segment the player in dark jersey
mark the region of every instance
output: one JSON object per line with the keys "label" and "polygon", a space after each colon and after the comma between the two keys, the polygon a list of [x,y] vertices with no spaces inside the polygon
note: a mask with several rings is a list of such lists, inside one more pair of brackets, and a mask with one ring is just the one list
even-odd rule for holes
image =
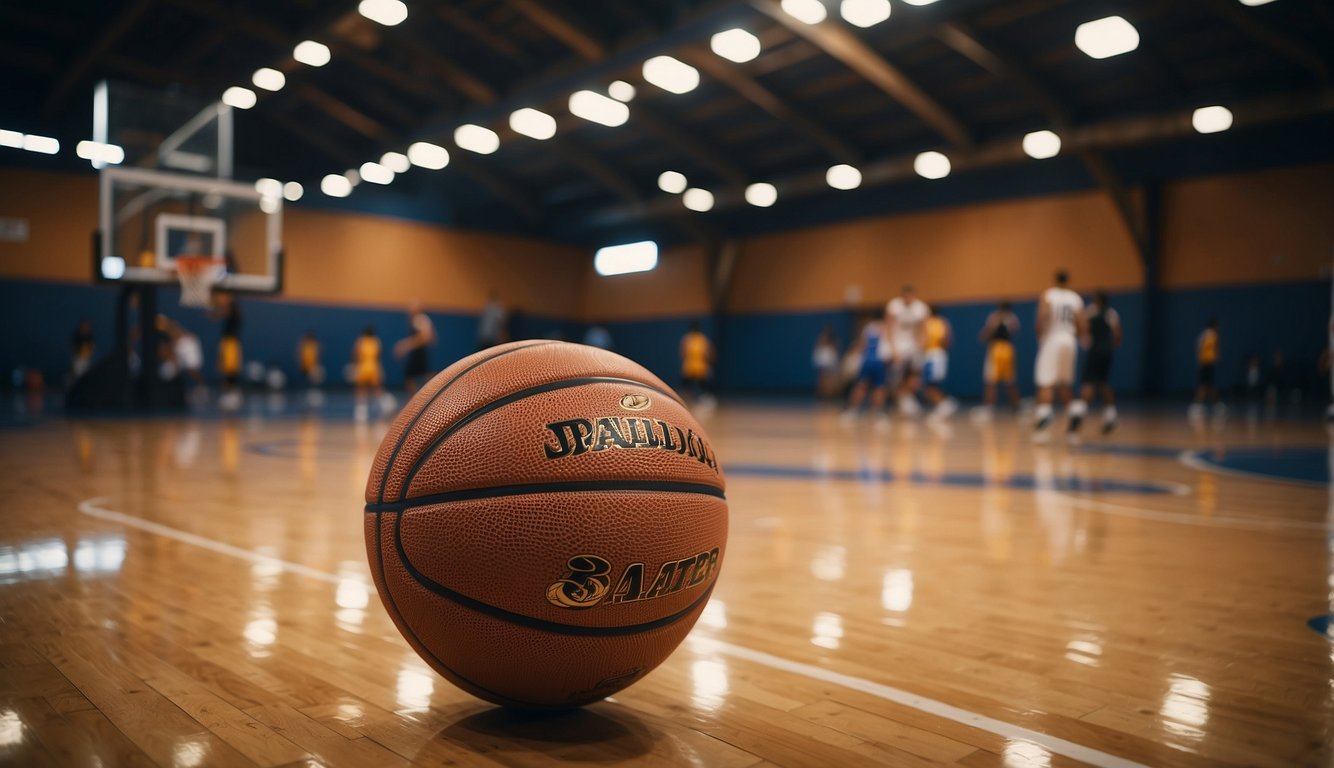
{"label": "player in dark jersey", "polygon": [[[1110,384],[1110,375],[1115,349],[1120,346],[1122,339],[1122,328],[1119,314],[1110,306],[1106,292],[1098,291],[1086,313],[1087,323],[1087,334],[1083,342],[1087,352],[1083,374],[1081,398],[1086,402],[1092,403],[1095,395],[1101,398],[1103,406],[1102,433],[1107,434],[1114,430],[1117,422],[1117,413],[1114,394]],[[1077,430],[1077,425],[1071,424],[1071,431]]]}

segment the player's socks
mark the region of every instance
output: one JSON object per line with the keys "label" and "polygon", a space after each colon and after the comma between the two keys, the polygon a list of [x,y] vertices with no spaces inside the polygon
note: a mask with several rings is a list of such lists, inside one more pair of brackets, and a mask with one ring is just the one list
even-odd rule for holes
{"label": "player's socks", "polygon": [[1078,433],[1082,425],[1082,422],[1087,411],[1087,405],[1085,401],[1081,399],[1076,399],[1070,403],[1068,410],[1068,432],[1073,433]]}
{"label": "player's socks", "polygon": [[1102,433],[1105,435],[1111,433],[1116,427],[1118,418],[1116,406],[1113,405],[1104,407],[1103,414]]}

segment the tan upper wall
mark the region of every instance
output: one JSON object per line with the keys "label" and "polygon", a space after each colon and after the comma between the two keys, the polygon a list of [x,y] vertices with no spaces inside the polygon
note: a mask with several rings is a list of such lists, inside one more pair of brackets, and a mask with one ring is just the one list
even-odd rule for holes
{"label": "tan upper wall", "polygon": [[658,267],[653,272],[603,277],[595,274],[592,256],[587,256],[583,273],[584,287],[580,318],[587,321],[612,321],[632,318],[695,315],[709,313],[709,280],[706,254],[702,246],[684,246],[665,250],[660,254]]}
{"label": "tan upper wall", "polygon": [[1089,192],[1050,197],[989,203],[959,208],[854,221],[752,238],[744,243],[729,302],[729,310],[744,312],[823,308],[844,305],[850,286],[857,286],[864,305],[888,300],[905,283],[913,284],[927,301],[953,302],[1034,295],[1049,284],[1054,270],[1070,267],[1074,284],[1081,288],[1133,289],[1143,281],[1138,255],[1109,201],[1099,193]]}
{"label": "tan upper wall", "polygon": [[[506,304],[530,313],[567,317],[578,314],[586,251],[517,237],[455,230],[429,224],[344,212],[329,212],[289,206],[284,210],[284,244],[287,254],[285,296],[298,300],[326,303],[400,306],[417,299],[434,309],[476,311],[494,287]],[[91,269],[91,234],[96,226],[98,185],[94,176],[0,168],[0,217],[27,218],[31,236],[26,243],[0,242],[0,276],[88,282]]]}
{"label": "tan upper wall", "polygon": [[1334,256],[1334,163],[1186,180],[1172,184],[1163,194],[1167,213],[1163,233],[1162,285],[1169,288],[1256,282],[1296,281],[1328,278]]}

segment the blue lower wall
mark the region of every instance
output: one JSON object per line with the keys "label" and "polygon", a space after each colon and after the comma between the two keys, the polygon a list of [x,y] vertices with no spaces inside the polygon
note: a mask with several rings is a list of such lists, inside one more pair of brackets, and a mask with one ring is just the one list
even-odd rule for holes
{"label": "blue lower wall", "polygon": [[[1112,302],[1121,314],[1127,333],[1114,367],[1113,382],[1119,391],[1136,392],[1149,380],[1166,392],[1188,392],[1195,384],[1194,341],[1211,316],[1221,320],[1220,388],[1231,389],[1240,384],[1242,361],[1250,354],[1260,355],[1267,371],[1275,349],[1284,353],[1289,382],[1316,389],[1315,361],[1326,341],[1325,329],[1330,315],[1330,287],[1325,281],[1176,291],[1161,295],[1156,311],[1161,335],[1157,359],[1146,363],[1145,300],[1140,293],[1113,294]],[[678,342],[692,320],[699,321],[721,351],[716,377],[720,389],[737,392],[805,393],[815,390],[810,351],[823,326],[832,325],[843,347],[855,331],[855,318],[844,309],[810,312],[680,317],[608,324],[616,351],[640,362],[673,386],[679,383]],[[79,318],[88,317],[94,323],[99,357],[112,348],[118,289],[111,287],[51,282],[0,280],[0,367],[6,374],[18,367],[42,369],[50,383],[59,382],[69,368],[69,339]],[[393,342],[409,333],[407,314],[398,310],[295,303],[276,298],[242,298],[245,358],[283,369],[291,382],[296,380],[296,345],[306,328],[317,331],[331,382],[338,382],[356,336],[367,325],[374,325],[385,344],[385,364],[390,386],[402,381],[402,366],[388,355]],[[965,398],[980,395],[984,349],[975,336],[994,305],[987,303],[942,306],[956,333],[947,389]],[[439,369],[474,350],[477,322],[474,315],[431,313],[440,339],[431,352],[432,365]],[[220,324],[201,311],[181,308],[175,288],[159,290],[160,310],[199,335],[207,357],[206,375],[213,380]],[[582,339],[587,324],[517,313],[510,324],[513,337]],[[1024,327],[1017,342],[1021,389],[1031,393],[1036,341],[1032,332],[1035,307],[1032,301],[1014,303]]]}

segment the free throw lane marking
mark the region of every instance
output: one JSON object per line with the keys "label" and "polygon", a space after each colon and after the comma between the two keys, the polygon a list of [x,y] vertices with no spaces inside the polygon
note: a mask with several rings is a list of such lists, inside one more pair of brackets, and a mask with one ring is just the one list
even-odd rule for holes
{"label": "free throw lane marking", "polygon": [[[1093,765],[1109,768],[1148,768],[1142,764],[1053,736],[972,712],[886,685],[709,638],[691,638],[690,642],[700,648],[769,668],[813,679],[863,693],[1008,739],[1035,743],[1050,752]],[[106,496],[82,500],[78,505],[79,512],[91,517],[123,525],[230,557],[268,565],[284,571],[336,585],[345,580],[337,575],[235,546],[206,537],[108,509]]]}

